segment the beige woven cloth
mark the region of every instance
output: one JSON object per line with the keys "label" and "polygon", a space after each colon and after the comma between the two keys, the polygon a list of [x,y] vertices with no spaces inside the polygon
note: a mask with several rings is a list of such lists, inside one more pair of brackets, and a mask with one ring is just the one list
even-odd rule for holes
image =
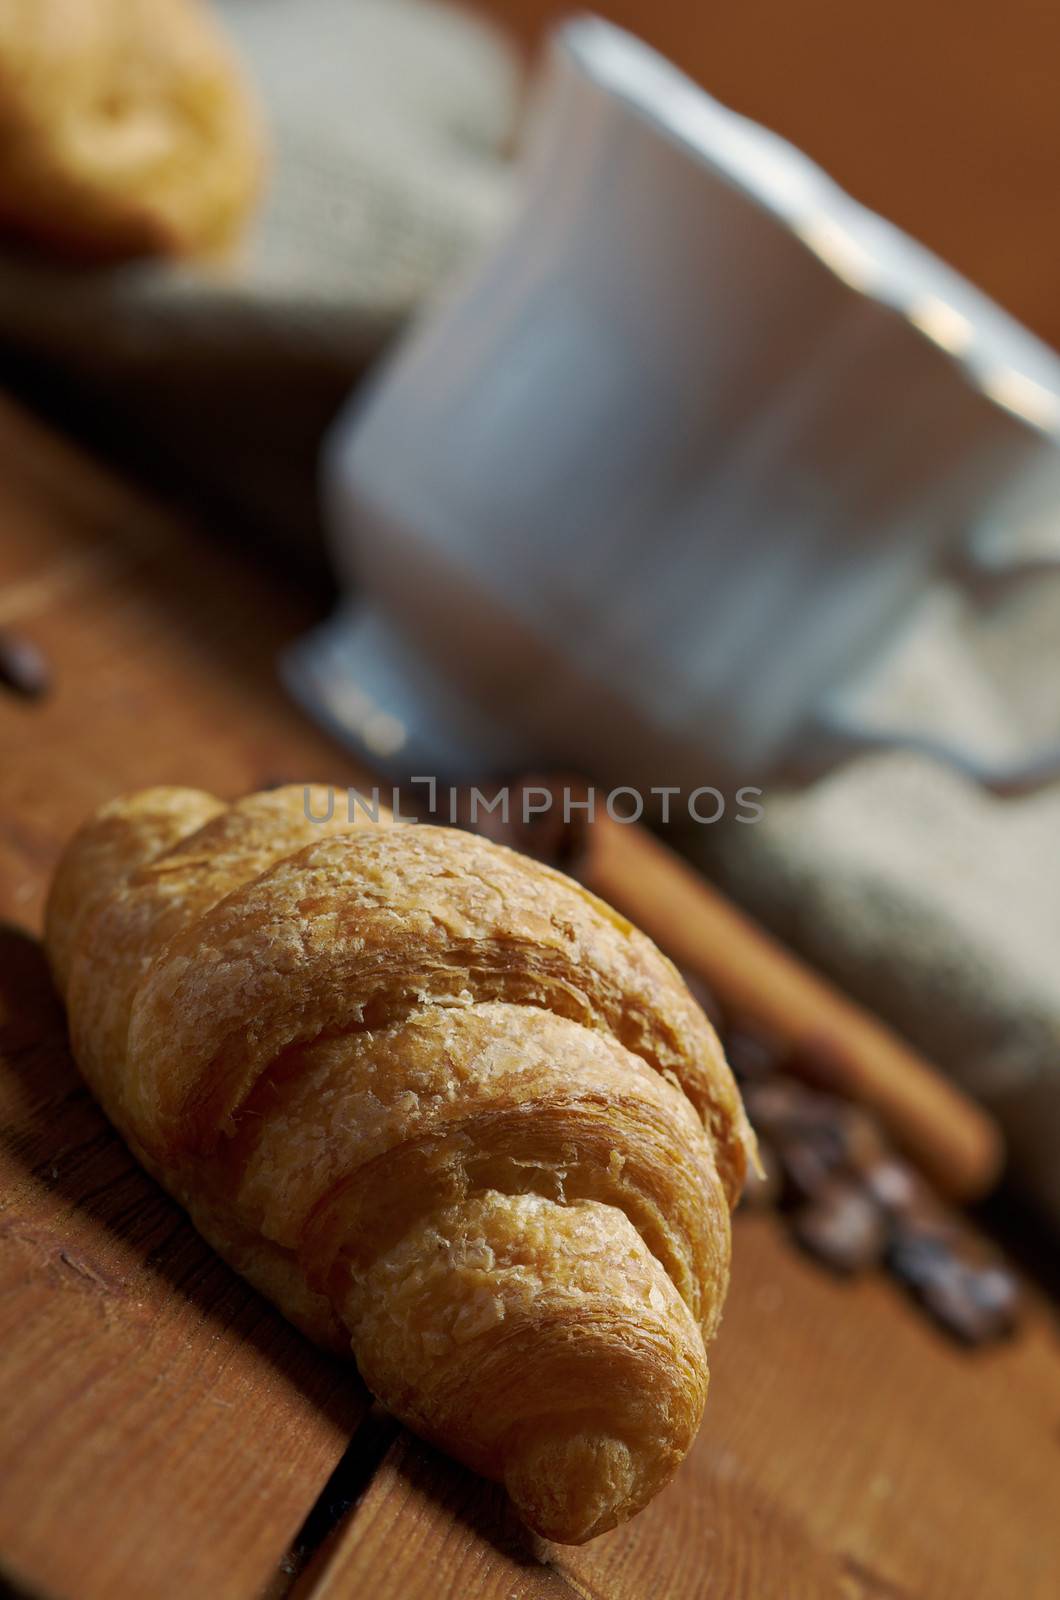
{"label": "beige woven cloth", "polygon": [[[1060,782],[1016,798],[999,798],[941,760],[899,752],[857,758],[804,791],[767,794],[764,821],[710,841],[710,864],[718,879],[759,917],[853,994],[875,1009],[996,1113],[1008,1135],[1012,1172],[1060,1227]],[[1060,573],[1040,570],[1015,583],[992,602],[928,606],[899,663],[881,675],[866,711],[881,723],[943,733],[985,756],[1004,759],[1018,749],[1060,742]],[[1060,504],[1057,500],[1051,549],[1060,551]]]}

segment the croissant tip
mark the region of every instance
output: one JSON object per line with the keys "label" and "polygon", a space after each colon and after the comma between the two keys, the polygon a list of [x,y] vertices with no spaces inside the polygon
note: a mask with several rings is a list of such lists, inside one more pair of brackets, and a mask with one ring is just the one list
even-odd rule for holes
{"label": "croissant tip", "polygon": [[596,1432],[582,1432],[562,1438],[545,1437],[520,1450],[505,1472],[505,1485],[516,1510],[531,1529],[545,1539],[564,1544],[581,1544],[625,1520],[637,1510],[643,1497],[637,1494],[637,1474],[633,1454],[624,1440]]}

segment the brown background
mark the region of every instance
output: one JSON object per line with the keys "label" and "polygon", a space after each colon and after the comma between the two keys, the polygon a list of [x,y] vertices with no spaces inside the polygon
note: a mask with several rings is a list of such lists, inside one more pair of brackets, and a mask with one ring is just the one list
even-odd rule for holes
{"label": "brown background", "polygon": [[[628,27],[665,52],[720,99],[792,139],[826,167],[856,197],[889,216],[971,277],[1054,345],[1060,347],[1060,0],[734,0],[595,0],[592,9]],[[547,23],[579,7],[566,0],[477,0],[477,5],[533,44]]]}

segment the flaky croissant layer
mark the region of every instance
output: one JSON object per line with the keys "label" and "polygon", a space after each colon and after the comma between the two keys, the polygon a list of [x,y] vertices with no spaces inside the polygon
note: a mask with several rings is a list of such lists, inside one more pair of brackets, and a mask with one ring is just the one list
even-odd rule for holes
{"label": "flaky croissant layer", "polygon": [[708,1388],[706,1346],[717,1327],[728,1279],[729,1219],[753,1140],[717,1038],[670,963],[631,925],[571,880],[500,846],[450,829],[335,818],[321,823],[324,794],[294,786],[251,796],[230,807],[200,791],[154,788],[107,804],[70,843],[52,886],[45,927],[50,962],[66,1002],[75,1059],[111,1119],[216,1249],[320,1345],[353,1355],[374,1394],[417,1432],[505,1486],[529,1526],[553,1540],[580,1542],[630,1516],[665,1484],[691,1445]]}

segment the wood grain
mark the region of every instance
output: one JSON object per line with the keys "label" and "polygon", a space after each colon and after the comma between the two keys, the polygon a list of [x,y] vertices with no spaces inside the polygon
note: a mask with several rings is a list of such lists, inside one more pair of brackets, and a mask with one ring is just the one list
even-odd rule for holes
{"label": "wood grain", "polygon": [[3,1351],[3,1428],[0,1434],[0,1547],[10,1574],[54,1595],[109,1596],[125,1594],[247,1596],[269,1580],[364,1411],[365,1397],[350,1371],[321,1357],[224,1266],[191,1230],[180,1212],[142,1172],[109,1128],[74,1071],[65,1043],[65,1026],[37,943],[8,930],[0,934],[0,1191],[0,1347]]}
{"label": "wood grain", "polygon": [[248,1598],[270,1581],[364,1413],[366,1399],[353,1371],[323,1358],[219,1262],[111,1132],[75,1073],[39,946],[18,928],[37,928],[48,876],[66,837],[95,804],[124,787],[184,780],[234,794],[280,777],[327,769],[341,782],[358,775],[290,709],[275,682],[272,659],[277,643],[304,621],[296,601],[115,484],[6,406],[0,405],[0,613],[45,648],[57,677],[54,696],[34,706],[0,695],[0,1232],[0,1549],[6,1577],[59,1600],[132,1595]]}
{"label": "wood grain", "polygon": [[[303,601],[116,485],[0,402],[0,615],[35,638],[54,660],[56,693],[35,707],[0,696],[0,703],[0,1075],[0,1571],[24,1591],[58,1600],[359,1596],[625,1600],[765,1600],[837,1596],[854,1600],[1050,1600],[1060,1591],[1060,1541],[1054,1503],[1060,1452],[1060,1365],[1053,1323],[1036,1307],[1026,1332],[1008,1347],[967,1357],[945,1342],[884,1279],[839,1285],[796,1255],[770,1218],[737,1217],[733,1290],[716,1352],[705,1431],[674,1484],[636,1522],[578,1551],[540,1545],[515,1526],[500,1494],[397,1431],[365,1432],[364,1398],[353,1375],[321,1358],[218,1262],[107,1129],[73,1072],[35,939],[46,881],[66,835],[99,800],[135,784],[177,780],[235,795],[275,778],[364,779],[290,708],[274,681],[274,651],[308,620]],[[306,1551],[324,1539],[302,1572],[285,1554],[315,1505]],[[318,1501],[355,1428],[344,1470]]]}
{"label": "wood grain", "polygon": [[503,1490],[485,1482],[402,1431],[385,1455],[369,1489],[324,1557],[295,1589],[290,1600],[345,1600],[349,1596],[378,1592],[400,1596],[467,1596],[479,1600],[568,1600],[582,1592],[580,1586],[567,1580],[550,1560],[546,1548],[524,1530],[513,1515]]}
{"label": "wood grain", "polygon": [[1060,1369],[1053,1330],[1039,1319],[1019,1342],[980,1356],[963,1356],[910,1309],[886,1279],[840,1284],[791,1251],[771,1217],[740,1215],[736,1222],[734,1280],[713,1360],[711,1391],[702,1433],[672,1486],[631,1523],[575,1550],[542,1543],[513,1526],[498,1490],[468,1476],[417,1442],[398,1440],[342,1532],[325,1571],[310,1590],[314,1600],[371,1592],[385,1572],[394,1592],[420,1600],[439,1594],[551,1596],[556,1577],[591,1600],[644,1600],[645,1595],[733,1600],[952,1600],[1052,1600],[1060,1583],[1060,1538],[1053,1514],[1060,1420]]}

